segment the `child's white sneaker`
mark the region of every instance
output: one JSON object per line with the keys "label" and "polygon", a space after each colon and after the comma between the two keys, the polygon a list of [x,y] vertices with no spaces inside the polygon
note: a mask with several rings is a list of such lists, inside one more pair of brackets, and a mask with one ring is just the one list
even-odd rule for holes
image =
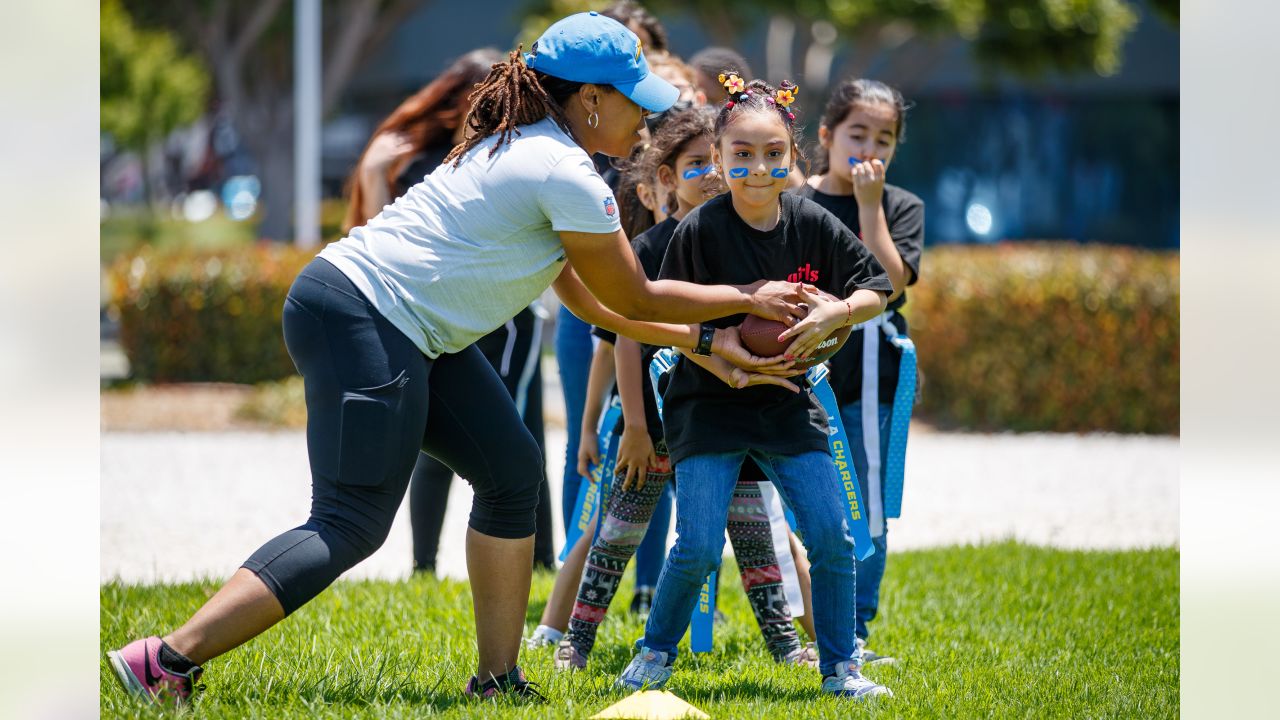
{"label": "child's white sneaker", "polygon": [[822,692],[860,700],[881,696],[892,697],[892,693],[887,687],[878,684],[862,676],[852,661],[845,661],[837,664],[835,674],[824,678],[822,684]]}
{"label": "child's white sneaker", "polygon": [[657,690],[663,688],[673,673],[673,669],[668,662],[667,654],[642,647],[632,659],[614,684],[615,688],[637,691],[642,690]]}

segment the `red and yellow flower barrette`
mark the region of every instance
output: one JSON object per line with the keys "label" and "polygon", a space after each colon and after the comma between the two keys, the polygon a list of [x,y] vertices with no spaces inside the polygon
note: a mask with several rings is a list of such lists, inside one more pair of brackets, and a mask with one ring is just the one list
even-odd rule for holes
{"label": "red and yellow flower barrette", "polygon": [[795,100],[796,95],[798,95],[798,86],[788,81],[783,81],[773,97],[768,98],[770,102],[781,108],[789,120],[794,121],[795,119],[794,113],[790,111],[789,107]]}
{"label": "red and yellow flower barrette", "polygon": [[745,81],[735,73],[721,74],[718,77],[719,82],[724,86],[730,95],[735,95],[743,92],[745,88]]}

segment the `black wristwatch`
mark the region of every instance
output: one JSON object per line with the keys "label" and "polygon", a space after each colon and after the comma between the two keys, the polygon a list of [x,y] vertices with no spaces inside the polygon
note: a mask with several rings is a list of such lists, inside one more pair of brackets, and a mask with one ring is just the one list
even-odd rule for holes
{"label": "black wristwatch", "polygon": [[714,326],[704,323],[700,325],[700,333],[698,342],[696,346],[693,350],[694,354],[705,356],[710,356],[712,353],[712,346],[716,330]]}

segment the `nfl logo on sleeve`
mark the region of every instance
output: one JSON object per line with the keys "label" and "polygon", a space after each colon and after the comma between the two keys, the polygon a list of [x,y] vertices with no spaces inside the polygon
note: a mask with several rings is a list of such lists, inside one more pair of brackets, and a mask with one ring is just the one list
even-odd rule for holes
{"label": "nfl logo on sleeve", "polygon": [[616,208],[614,199],[611,195],[603,200],[605,214],[611,218],[615,216],[616,212]]}

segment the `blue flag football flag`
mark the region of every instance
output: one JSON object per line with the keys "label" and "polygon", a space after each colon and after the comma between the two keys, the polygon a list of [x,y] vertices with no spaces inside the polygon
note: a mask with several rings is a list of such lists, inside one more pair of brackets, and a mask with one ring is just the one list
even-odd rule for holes
{"label": "blue flag football flag", "polygon": [[615,400],[607,409],[598,426],[598,438],[601,461],[591,468],[591,477],[582,477],[575,504],[574,522],[566,529],[566,542],[558,558],[561,562],[565,561],[574,546],[583,535],[598,510],[605,483],[611,480],[613,465],[616,458],[616,444],[613,440],[613,430],[621,416],[621,404]]}
{"label": "blue flag football flag", "polygon": [[713,651],[713,632],[714,612],[716,605],[716,593],[718,573],[714,571],[709,574],[700,591],[698,602],[695,607],[690,624],[690,646],[693,653],[705,653]]}
{"label": "blue flag football flag", "polygon": [[[917,363],[916,350],[912,340],[897,333],[893,325],[887,322],[885,326],[889,341],[901,351],[899,376],[892,407],[890,422],[888,450],[883,469],[883,501],[885,517],[900,518],[904,483],[905,456],[909,425],[915,398],[917,378]],[[894,329],[891,335],[888,329]]]}
{"label": "blue flag football flag", "polygon": [[870,530],[864,509],[865,505],[848,446],[848,439],[843,426],[837,401],[827,379],[829,371],[825,363],[810,369],[806,374],[806,378],[828,416],[828,440],[849,519],[849,531],[855,545],[855,554],[859,560],[864,560],[874,553]]}
{"label": "blue flag football flag", "polygon": [[650,363],[649,370],[652,390],[655,396],[656,405],[660,419],[662,414],[663,400],[659,387],[659,380],[661,376],[672,369],[679,357],[671,348],[664,348],[657,351]]}
{"label": "blue flag football flag", "polygon": [[[599,489],[596,502],[598,510],[595,514],[598,516],[604,512],[608,505],[612,481],[615,476],[615,471],[620,439],[620,435],[613,433],[616,426],[622,419],[620,400],[616,395],[609,411],[614,411],[607,429],[607,436],[601,435],[601,461],[592,470],[591,479]],[[602,523],[597,521],[592,538],[592,543],[598,537]]]}

